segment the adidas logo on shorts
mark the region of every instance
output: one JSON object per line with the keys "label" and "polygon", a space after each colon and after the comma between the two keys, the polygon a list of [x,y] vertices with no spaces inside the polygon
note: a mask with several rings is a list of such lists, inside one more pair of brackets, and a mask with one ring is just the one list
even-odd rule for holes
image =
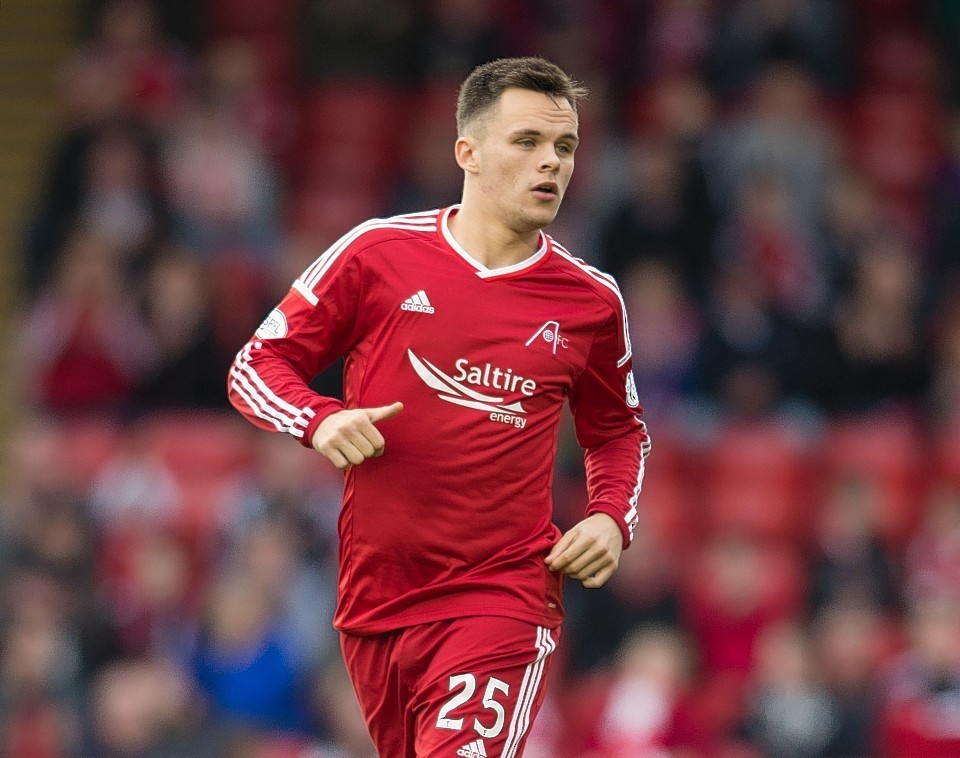
{"label": "adidas logo on shorts", "polygon": [[483,740],[481,739],[470,743],[460,748],[457,752],[457,756],[464,758],[487,758],[487,754]]}

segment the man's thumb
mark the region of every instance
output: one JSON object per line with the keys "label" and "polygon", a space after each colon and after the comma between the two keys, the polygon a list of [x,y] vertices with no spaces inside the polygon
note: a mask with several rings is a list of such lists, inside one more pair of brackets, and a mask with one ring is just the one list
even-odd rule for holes
{"label": "man's thumb", "polygon": [[398,415],[404,408],[403,403],[398,401],[386,406],[365,409],[370,421],[375,424]]}

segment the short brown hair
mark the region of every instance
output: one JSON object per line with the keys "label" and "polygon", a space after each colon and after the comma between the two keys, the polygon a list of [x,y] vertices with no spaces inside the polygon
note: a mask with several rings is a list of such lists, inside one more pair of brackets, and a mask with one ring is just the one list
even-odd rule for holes
{"label": "short brown hair", "polygon": [[552,97],[567,99],[576,114],[578,99],[587,96],[587,89],[550,61],[539,57],[500,58],[483,64],[474,69],[461,85],[458,96],[456,117],[458,134],[464,134],[466,127],[491,108],[507,88],[518,88],[539,92]]}

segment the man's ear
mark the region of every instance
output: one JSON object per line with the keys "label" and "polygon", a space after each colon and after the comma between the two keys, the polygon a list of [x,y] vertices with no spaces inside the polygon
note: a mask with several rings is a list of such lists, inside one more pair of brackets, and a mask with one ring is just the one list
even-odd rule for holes
{"label": "man's ear", "polygon": [[478,146],[475,140],[470,137],[463,136],[458,138],[455,144],[455,155],[458,165],[466,172],[475,174],[479,171],[478,158]]}

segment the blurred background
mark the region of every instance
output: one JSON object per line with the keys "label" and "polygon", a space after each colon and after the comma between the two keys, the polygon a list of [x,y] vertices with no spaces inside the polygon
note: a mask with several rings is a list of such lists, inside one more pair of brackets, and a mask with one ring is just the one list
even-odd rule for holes
{"label": "blurred background", "polygon": [[[568,584],[564,645],[527,756],[548,758],[955,758],[960,755],[960,1],[944,0],[36,0],[0,4],[0,311],[3,447],[0,499],[0,756],[21,758],[368,758],[372,755],[329,623],[334,597],[339,474],[291,440],[256,430],[227,407],[224,390],[228,362],[301,270],[347,229],[366,218],[447,205],[458,200],[462,178],[452,156],[456,86],[474,65],[500,55],[545,54],[587,84],[576,175],[552,234],[582,257],[618,277],[630,313],[637,385],[654,442],[641,503],[641,528],[615,579],[599,592]],[[567,423],[556,475],[557,522],[569,527],[584,507],[582,461]],[[338,392],[336,369],[317,379],[318,390]]]}

